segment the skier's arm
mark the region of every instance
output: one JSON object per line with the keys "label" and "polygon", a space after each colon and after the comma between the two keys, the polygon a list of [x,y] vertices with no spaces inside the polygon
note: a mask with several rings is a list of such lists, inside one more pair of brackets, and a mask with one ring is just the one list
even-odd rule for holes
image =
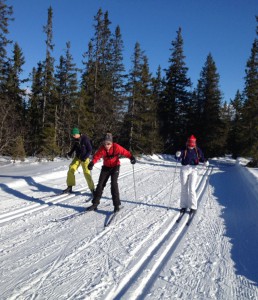
{"label": "skier's arm", "polygon": [[82,144],[83,144],[84,151],[82,151],[80,159],[83,161],[84,161],[89,157],[92,152],[92,148],[91,144],[89,140],[85,135],[83,138]]}

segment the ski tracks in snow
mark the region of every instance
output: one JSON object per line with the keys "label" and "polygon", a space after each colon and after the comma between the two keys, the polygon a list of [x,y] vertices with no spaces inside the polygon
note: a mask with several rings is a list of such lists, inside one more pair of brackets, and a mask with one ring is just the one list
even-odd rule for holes
{"label": "ski tracks in snow", "polygon": [[[223,219],[218,217],[222,209],[212,197],[213,191],[208,183],[212,168],[200,169],[197,192],[199,208],[190,226],[185,226],[188,214],[177,224],[180,185],[178,173],[174,177],[175,164],[171,162],[154,162],[139,164],[136,170],[137,192],[137,199],[134,199],[132,172],[129,168],[120,174],[120,191],[124,208],[118,214],[114,223],[110,227],[104,228],[104,221],[111,204],[103,199],[99,207],[99,212],[89,212],[63,222],[52,223],[45,220],[42,224],[43,228],[34,240],[28,240],[25,246],[21,241],[16,250],[9,248],[1,252],[7,260],[0,267],[4,267],[8,278],[1,282],[1,294],[8,299],[60,299],[118,300],[127,299],[171,299],[171,295],[176,299],[191,299],[193,294],[200,299],[236,299],[240,293],[248,299],[255,299],[253,290],[248,280],[240,281],[252,292],[240,291],[241,285],[223,281],[223,278],[232,278],[232,282],[236,279],[233,262],[230,258],[230,247],[229,238],[224,235]],[[157,186],[156,182],[163,176],[163,185]],[[8,263],[17,259],[13,267],[8,267]],[[47,212],[46,207],[41,212]],[[152,172],[147,172],[148,167]],[[63,201],[76,199],[70,198]]]}

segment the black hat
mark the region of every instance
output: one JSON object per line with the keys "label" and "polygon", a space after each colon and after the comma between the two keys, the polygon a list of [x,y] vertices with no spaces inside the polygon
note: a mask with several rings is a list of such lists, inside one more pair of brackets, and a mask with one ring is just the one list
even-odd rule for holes
{"label": "black hat", "polygon": [[112,143],[113,142],[113,138],[111,133],[106,133],[104,137],[103,142],[111,142]]}

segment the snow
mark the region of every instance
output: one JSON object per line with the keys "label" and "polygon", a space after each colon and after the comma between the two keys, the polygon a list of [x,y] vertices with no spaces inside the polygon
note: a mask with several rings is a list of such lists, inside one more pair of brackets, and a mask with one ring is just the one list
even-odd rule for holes
{"label": "snow", "polygon": [[[198,197],[198,210],[190,226],[186,226],[187,214],[177,225],[176,220],[179,214],[180,180],[179,176],[180,166],[173,158],[167,155],[155,155],[140,157],[133,167],[128,159],[122,159],[119,180],[120,195],[123,208],[117,215],[111,226],[105,228],[104,224],[110,216],[113,209],[109,182],[105,188],[98,211],[79,214],[90,204],[90,193],[80,168],[76,175],[77,184],[72,195],[58,195],[66,186],[66,177],[69,161],[64,159],[57,159],[53,162],[38,162],[31,157],[25,161],[13,163],[4,157],[0,158],[0,291],[1,299],[127,299],[258,299],[258,261],[257,257],[258,245],[258,169],[245,168],[247,161],[243,159],[233,160],[228,157],[211,159],[209,168],[199,165],[197,193]],[[95,165],[91,174],[96,185],[102,162]]]}

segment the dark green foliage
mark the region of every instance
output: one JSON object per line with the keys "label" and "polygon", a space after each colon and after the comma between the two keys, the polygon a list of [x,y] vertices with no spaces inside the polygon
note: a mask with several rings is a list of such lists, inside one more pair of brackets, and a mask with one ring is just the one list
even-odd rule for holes
{"label": "dark green foliage", "polygon": [[191,80],[187,76],[188,69],[185,65],[185,57],[183,51],[183,41],[181,28],[178,29],[176,39],[172,43],[171,56],[169,60],[170,66],[166,71],[166,75],[163,100],[162,104],[161,113],[163,121],[162,133],[166,149],[170,148],[169,150],[173,153],[183,142],[189,133],[187,132],[190,122],[190,113],[191,109],[190,105],[191,97],[190,91],[191,85]]}
{"label": "dark green foliage", "polygon": [[[234,100],[222,104],[222,93],[219,88],[219,76],[212,54],[208,55],[196,87],[192,90],[191,80],[187,75],[188,69],[185,62],[181,27],[176,33],[176,38],[172,42],[171,53],[163,78],[160,66],[155,77],[150,73],[148,58],[140,47],[140,43],[136,42],[132,58],[132,68],[126,73],[123,61],[123,43],[121,31],[118,25],[112,33],[108,12],[99,9],[94,19],[94,33],[88,44],[88,51],[84,54],[83,69],[79,71],[73,61],[70,42],[67,42],[64,55],[60,56],[59,62],[55,65],[53,35],[53,10],[49,6],[46,24],[43,28],[46,38],[46,55],[32,71],[30,92],[27,96],[23,87],[27,79],[21,79],[25,59],[19,45],[15,42],[10,58],[7,54],[6,46],[12,43],[7,37],[9,23],[12,19],[12,7],[7,6],[4,0],[0,0],[0,93],[0,155],[11,155],[14,159],[23,158],[27,155],[35,155],[41,158],[46,157],[52,161],[56,155],[64,155],[70,147],[70,132],[72,127],[79,127],[80,131],[88,135],[92,141],[94,149],[98,147],[105,132],[112,131],[115,141],[137,153],[149,154],[158,153],[172,153],[184,146],[187,138],[191,134],[196,135],[198,144],[204,151],[206,157],[218,156],[231,152],[234,158],[245,155],[252,157],[251,166],[257,166],[258,154],[258,43],[256,35],[246,67],[245,88],[242,94],[238,91]],[[78,72],[81,72],[80,83],[78,79]]]}
{"label": "dark green foliage", "polygon": [[[250,57],[247,62],[246,68],[245,87],[244,94],[245,98],[243,108],[243,138],[242,142],[244,151],[243,149],[244,154],[252,156],[254,160],[258,160],[258,27],[257,25],[256,33],[256,37],[253,43]],[[258,21],[258,17],[256,17],[257,23]]]}
{"label": "dark green foliage", "polygon": [[67,146],[70,142],[70,128],[74,127],[72,125],[77,123],[79,114],[85,114],[85,110],[78,105],[78,92],[77,69],[73,61],[72,56],[70,52],[70,44],[69,42],[65,45],[67,46],[66,53],[65,57],[61,56],[60,59],[59,66],[57,66],[56,81],[56,108],[57,106],[56,131],[57,138],[56,142],[58,146],[61,150],[61,154],[64,155],[67,151]]}
{"label": "dark green foliage", "polygon": [[221,92],[219,88],[219,77],[216,66],[211,54],[209,54],[206,61],[204,66],[201,72],[200,78],[198,82],[197,92],[198,102],[200,106],[200,116],[199,131],[195,133],[197,137],[200,144],[204,150],[207,157],[211,157],[218,156],[225,154],[225,142],[226,138],[224,131],[224,125],[223,121],[221,117]]}
{"label": "dark green foliage", "polygon": [[128,144],[125,145],[132,150],[143,153],[150,154],[154,153],[158,149],[156,145],[159,145],[159,131],[157,127],[157,103],[153,93],[153,81],[149,69],[148,60],[144,53],[140,48],[140,44],[136,42],[132,64],[132,68],[130,72],[127,88],[128,98],[128,112],[126,115],[125,121],[124,136],[129,138]]}
{"label": "dark green foliage", "polygon": [[56,135],[55,128],[53,127],[44,127],[43,131],[42,132],[42,138],[41,136],[42,143],[38,153],[37,156],[38,157],[40,158],[45,157],[49,160],[53,161],[56,156],[60,155],[60,150],[57,145],[56,142]]}
{"label": "dark green foliage", "polygon": [[243,132],[244,134],[242,122],[243,124],[243,101],[244,103],[243,97],[239,90],[238,90],[235,97],[231,102],[230,120],[231,124],[228,136],[228,145],[229,153],[232,153],[232,157],[235,158],[239,157],[239,156],[243,155],[243,146],[242,142],[244,137]]}
{"label": "dark green foliage", "polygon": [[26,156],[24,145],[24,142],[22,137],[20,136],[18,136],[13,140],[12,151],[11,155],[14,161],[18,159],[22,161],[24,161]]}

